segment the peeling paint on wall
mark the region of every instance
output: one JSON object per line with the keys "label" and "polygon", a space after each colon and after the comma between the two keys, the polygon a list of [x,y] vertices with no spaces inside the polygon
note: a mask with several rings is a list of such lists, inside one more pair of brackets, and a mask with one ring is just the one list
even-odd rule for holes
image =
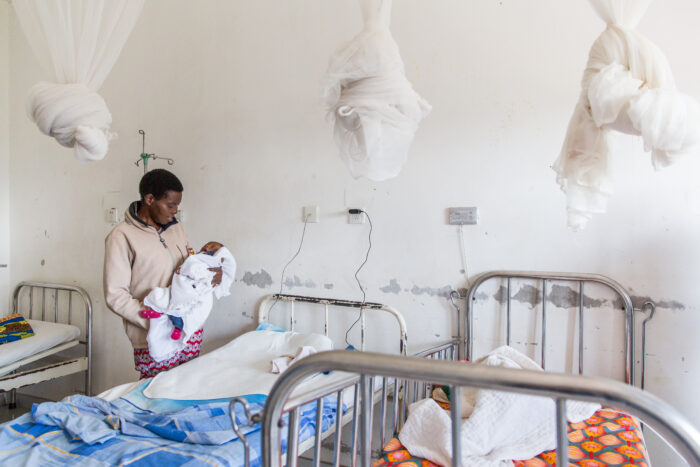
{"label": "peeling paint on wall", "polygon": [[[568,308],[577,307],[579,303],[579,293],[571,287],[558,285],[554,284],[548,291],[547,296],[547,301],[560,308]],[[534,286],[528,285],[523,285],[515,295],[511,296],[511,300],[528,305],[532,308],[541,303],[542,299],[540,290]],[[584,294],[583,302],[585,307],[590,308],[603,307],[608,301],[604,299],[595,299]],[[492,297],[500,304],[506,304],[508,297],[507,286],[501,286]],[[487,298],[486,294],[477,294],[477,298],[481,299]]]}
{"label": "peeling paint on wall", "polygon": [[[547,296],[548,300],[556,306],[560,308],[571,308],[579,305],[580,293],[570,287],[557,285],[553,285]],[[607,301],[604,299],[594,299],[584,294],[583,301],[583,306],[590,308],[603,306]]]}
{"label": "peeling paint on wall", "polygon": [[536,307],[541,301],[541,297],[540,290],[534,286],[528,285],[524,285],[512,298],[517,301],[522,303],[526,303],[532,308]]}
{"label": "peeling paint on wall", "polygon": [[[634,308],[641,309],[644,303],[650,301],[656,304],[657,308],[661,308],[675,310],[683,310],[687,307],[683,304],[674,300],[666,300],[656,301],[650,297],[636,296],[631,296]],[[620,303],[620,307],[622,308],[622,303]]]}
{"label": "peeling paint on wall", "polygon": [[426,294],[432,296],[441,296],[449,299],[450,292],[454,289],[448,285],[438,289],[437,288],[423,287],[419,287],[416,285],[411,289],[411,293],[415,295],[421,295]]}
{"label": "peeling paint on wall", "polygon": [[387,293],[399,294],[400,290],[401,292],[401,287],[398,283],[396,279],[391,279],[389,285],[380,288],[381,291]]}
{"label": "peeling paint on wall", "polygon": [[[554,284],[547,292],[547,301],[559,308],[571,308],[578,307],[580,294],[575,288]],[[512,295],[511,300],[528,305],[531,309],[542,303],[542,298],[540,289],[530,285],[523,285],[513,297]],[[684,304],[674,300],[661,300],[657,301],[647,296],[631,296],[632,302],[635,309],[641,309],[644,303],[650,301],[656,304],[658,308],[674,310],[683,310],[687,308]],[[623,309],[625,305],[619,297],[612,300],[601,298],[594,298],[584,294],[583,305],[587,308],[600,308],[606,306]],[[507,301],[507,286],[500,286],[498,290],[491,296],[483,292],[479,292],[474,296],[478,300],[486,300],[490,297],[504,305]]]}
{"label": "peeling paint on wall", "polygon": [[285,278],[284,285],[289,288],[298,287],[314,288],[317,286],[315,282],[309,279],[303,282],[301,280],[296,274],[293,278]]}
{"label": "peeling paint on wall", "polygon": [[246,272],[241,280],[248,286],[256,286],[260,288],[266,288],[272,285],[273,281],[269,273],[263,269],[261,269],[260,272],[254,273]]}
{"label": "peeling paint on wall", "polygon": [[486,293],[482,292],[477,292],[474,298],[477,300],[485,300],[489,298],[489,297]]}

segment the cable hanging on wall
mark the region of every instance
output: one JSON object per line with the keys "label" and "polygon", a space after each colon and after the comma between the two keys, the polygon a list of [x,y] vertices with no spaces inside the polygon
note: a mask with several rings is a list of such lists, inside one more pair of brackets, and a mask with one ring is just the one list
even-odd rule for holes
{"label": "cable hanging on wall", "polygon": [[[362,304],[366,304],[366,291],[359,279],[358,275],[368,261],[369,255],[372,248],[372,242],[371,238],[373,229],[373,225],[370,216],[366,211],[359,209],[350,209],[349,214],[360,214],[364,213],[368,220],[370,227],[368,235],[368,248],[366,252],[365,258],[361,265],[359,266],[354,275],[355,279],[362,294]],[[362,314],[362,306],[361,308],[358,317],[348,329],[345,335],[345,341],[348,346],[352,347],[348,340],[349,333],[351,331],[361,318]]]}

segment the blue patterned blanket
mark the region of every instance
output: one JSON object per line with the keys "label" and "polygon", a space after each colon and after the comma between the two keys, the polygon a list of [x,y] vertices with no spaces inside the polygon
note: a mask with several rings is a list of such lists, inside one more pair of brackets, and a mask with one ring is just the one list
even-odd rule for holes
{"label": "blue patterned blanket", "polygon": [[[75,395],[55,403],[35,404],[31,412],[0,426],[0,466],[11,465],[43,466],[50,465],[93,466],[121,465],[138,466],[242,466],[244,457],[243,444],[233,432],[228,409],[229,400],[192,401],[147,400],[142,394],[143,386],[128,395],[110,403],[98,398]],[[301,409],[299,439],[301,443],[315,435],[316,403],[309,403]],[[243,429],[251,447],[251,466],[259,466],[261,462],[261,431],[259,424]],[[336,421],[336,396],[330,396],[324,399],[321,430],[326,432]],[[253,412],[262,409],[266,396],[261,395],[244,396]],[[236,408],[236,419],[241,426],[247,423],[239,403]],[[286,450],[286,429],[283,433],[282,448]]]}

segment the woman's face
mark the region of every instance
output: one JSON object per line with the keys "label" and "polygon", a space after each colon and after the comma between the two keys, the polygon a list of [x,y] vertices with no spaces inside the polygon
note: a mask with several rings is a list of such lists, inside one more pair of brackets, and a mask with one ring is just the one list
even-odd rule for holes
{"label": "woman's face", "polygon": [[159,199],[155,199],[152,194],[146,195],[145,201],[148,208],[151,219],[160,225],[165,225],[172,222],[177,212],[182,199],[182,192],[179,192],[170,190],[166,192],[164,196]]}

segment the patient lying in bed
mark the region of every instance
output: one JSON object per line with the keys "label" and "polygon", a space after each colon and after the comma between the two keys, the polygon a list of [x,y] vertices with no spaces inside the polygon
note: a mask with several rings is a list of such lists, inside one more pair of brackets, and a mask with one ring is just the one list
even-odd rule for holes
{"label": "patient lying in bed", "polygon": [[[148,336],[149,351],[156,362],[166,360],[181,350],[193,333],[202,327],[211,310],[214,297],[219,298],[229,295],[229,290],[234,278],[236,263],[228,249],[219,244],[208,243],[199,254],[188,257],[180,268],[176,270],[169,288],[154,288],[144,299],[144,304],[150,308],[141,312],[142,317],[151,319]],[[221,284],[216,287],[212,286],[213,269],[221,267],[223,271]]]}

